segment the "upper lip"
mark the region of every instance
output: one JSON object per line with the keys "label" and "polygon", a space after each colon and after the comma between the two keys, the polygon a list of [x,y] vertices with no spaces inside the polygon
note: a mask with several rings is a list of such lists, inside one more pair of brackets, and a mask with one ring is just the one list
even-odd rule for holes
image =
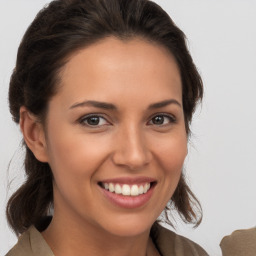
{"label": "upper lip", "polygon": [[101,181],[101,183],[107,183],[124,184],[136,184],[147,183],[156,182],[156,179],[149,177],[139,176],[141,177],[119,177],[106,179]]}

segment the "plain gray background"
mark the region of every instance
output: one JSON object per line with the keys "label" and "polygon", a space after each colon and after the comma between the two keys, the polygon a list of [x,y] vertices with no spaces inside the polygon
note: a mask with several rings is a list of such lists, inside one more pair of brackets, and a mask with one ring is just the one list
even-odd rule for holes
{"label": "plain gray background", "polygon": [[[156,0],[165,9],[176,23],[187,35],[189,48],[203,78],[205,87],[205,97],[202,105],[196,113],[192,127],[193,134],[190,145],[189,152],[185,165],[189,182],[193,190],[200,200],[204,211],[204,218],[202,224],[195,230],[177,221],[177,232],[197,242],[205,248],[211,256],[221,255],[219,245],[222,237],[229,234],[236,229],[248,228],[256,225],[256,80],[256,0]],[[19,148],[21,139],[19,128],[12,122],[8,109],[7,99],[9,78],[15,63],[17,49],[22,36],[37,12],[49,1],[43,0],[0,0],[0,152],[1,156],[0,165],[0,255],[5,254],[16,241],[14,234],[8,229],[4,213],[7,200],[11,193],[21,184],[24,177],[22,170],[22,152]],[[13,159],[7,172],[8,164],[13,157]]]}

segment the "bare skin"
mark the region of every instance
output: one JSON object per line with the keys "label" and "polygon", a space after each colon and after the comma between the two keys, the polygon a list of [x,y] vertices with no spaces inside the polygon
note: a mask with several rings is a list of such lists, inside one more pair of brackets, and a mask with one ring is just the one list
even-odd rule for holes
{"label": "bare skin", "polygon": [[[56,256],[80,255],[143,256],[158,255],[149,235],[151,227],[175,191],[181,174],[183,163],[187,153],[187,140],[182,103],[182,88],[180,74],[174,58],[163,47],[138,39],[124,42],[114,38],[108,38],[73,54],[61,72],[61,84],[58,92],[49,102],[46,127],[37,122],[35,118],[30,115],[25,108],[21,108],[21,127],[26,142],[38,160],[50,163],[54,178],[54,216],[49,226],[42,234]],[[112,183],[125,183],[129,182],[138,187],[149,183],[151,188],[141,196],[125,197],[115,195],[103,186]]]}

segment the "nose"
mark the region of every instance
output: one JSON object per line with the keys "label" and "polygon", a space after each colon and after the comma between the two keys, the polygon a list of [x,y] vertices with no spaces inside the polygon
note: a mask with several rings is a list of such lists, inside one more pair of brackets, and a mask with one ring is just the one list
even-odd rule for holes
{"label": "nose", "polygon": [[151,152],[146,142],[145,136],[141,130],[137,128],[133,127],[129,127],[121,130],[117,135],[115,139],[115,149],[112,157],[113,161],[116,165],[123,166],[132,170],[139,170],[141,169],[150,163],[152,156]]}

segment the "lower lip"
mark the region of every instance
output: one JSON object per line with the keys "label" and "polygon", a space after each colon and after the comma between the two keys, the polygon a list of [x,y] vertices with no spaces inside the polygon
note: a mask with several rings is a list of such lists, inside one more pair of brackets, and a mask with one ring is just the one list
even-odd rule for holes
{"label": "lower lip", "polygon": [[138,208],[144,206],[150,199],[153,193],[154,187],[156,186],[152,186],[147,192],[147,193],[136,196],[125,196],[121,194],[119,194],[113,193],[103,188],[101,188],[104,194],[110,202],[122,208],[132,209],[134,208]]}

